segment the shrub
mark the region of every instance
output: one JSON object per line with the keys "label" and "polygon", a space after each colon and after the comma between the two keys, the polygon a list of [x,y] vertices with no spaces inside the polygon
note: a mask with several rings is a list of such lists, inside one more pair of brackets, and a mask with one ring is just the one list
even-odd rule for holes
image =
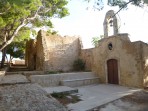
{"label": "shrub", "polygon": [[48,71],[45,73],[50,74],[57,74],[59,72],[53,71]]}
{"label": "shrub", "polygon": [[75,71],[81,71],[85,69],[85,64],[83,60],[82,59],[78,59],[74,61],[73,67]]}
{"label": "shrub", "polygon": [[50,95],[53,97],[58,98],[63,98],[67,95],[63,93],[54,92]]}

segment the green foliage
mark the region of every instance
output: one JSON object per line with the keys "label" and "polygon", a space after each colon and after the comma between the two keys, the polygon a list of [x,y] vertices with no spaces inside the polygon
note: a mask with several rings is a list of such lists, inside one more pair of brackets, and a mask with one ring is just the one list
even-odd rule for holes
{"label": "green foliage", "polygon": [[46,31],[48,32],[48,33],[53,35],[58,34],[58,32],[54,30],[53,31],[51,30]]}
{"label": "green foliage", "polygon": [[16,36],[13,42],[7,46],[7,52],[5,53],[10,54],[11,57],[16,58],[22,58],[20,59],[24,58],[24,56],[26,45],[26,41],[30,39],[30,32],[31,32],[29,28],[27,27],[23,27]]}
{"label": "green foliage", "polygon": [[7,46],[7,54],[11,54],[9,55],[14,58],[18,58],[23,59],[24,58],[25,48],[26,45],[24,41],[16,41],[18,42],[13,42]]}
{"label": "green foliage", "polygon": [[82,59],[78,59],[74,61],[73,66],[74,70],[77,71],[81,71],[85,69],[85,64],[83,60]]}
{"label": "green foliage", "polygon": [[97,47],[98,43],[99,40],[103,38],[103,35],[100,35],[100,37],[93,37],[91,43],[92,41],[92,45],[96,47]]}
{"label": "green foliage", "polygon": [[48,71],[45,73],[50,74],[54,74],[63,73],[63,71],[61,70],[57,71]]}
{"label": "green foliage", "polygon": [[57,74],[59,72],[55,71],[48,71],[45,73],[50,74]]}
{"label": "green foliage", "polygon": [[[121,0],[108,0],[108,5],[113,6],[119,6],[119,8],[126,8],[129,3],[130,3],[136,6],[143,7],[144,1],[146,1],[148,0],[127,0],[129,1]],[[146,3],[147,2],[145,2],[145,3]]]}
{"label": "green foliage", "polygon": [[126,2],[122,0],[108,0],[108,5],[113,6],[119,6],[121,9],[121,7],[125,7]]}
{"label": "green foliage", "polygon": [[21,31],[19,31],[14,39],[15,42],[24,41],[31,39],[30,38],[31,31],[28,27],[24,27],[19,30]]}
{"label": "green foliage", "polygon": [[65,92],[57,93],[59,92],[54,92],[50,95],[55,98],[63,104],[65,105],[68,104],[72,103],[76,103],[80,101],[82,100],[78,97],[80,96],[75,95],[71,95],[69,92]]}
{"label": "green foliage", "polygon": [[[143,4],[148,4],[148,0],[108,0],[108,3],[106,3],[110,6],[119,6],[119,8],[126,8],[129,3],[130,3],[136,6],[142,7],[145,5]],[[95,0],[94,4],[94,8],[100,10],[102,10],[104,7],[104,0]],[[91,0],[84,0],[88,2],[93,1]]]}
{"label": "green foliage", "polygon": [[[29,28],[31,28],[35,27],[48,26],[52,28],[52,22],[50,21],[52,17],[57,17],[61,18],[69,14],[68,11],[68,10],[65,6],[68,4],[67,0],[0,0],[0,39],[1,41],[0,46],[0,50],[1,50],[11,42],[12,42],[13,39],[20,30],[23,27],[29,24],[32,24],[32,27]],[[19,36],[18,36],[20,38],[24,36]],[[23,35],[25,36],[27,35]],[[6,40],[8,41],[5,41]]]}
{"label": "green foliage", "polygon": [[50,95],[56,98],[65,98],[67,94],[55,92],[54,92]]}

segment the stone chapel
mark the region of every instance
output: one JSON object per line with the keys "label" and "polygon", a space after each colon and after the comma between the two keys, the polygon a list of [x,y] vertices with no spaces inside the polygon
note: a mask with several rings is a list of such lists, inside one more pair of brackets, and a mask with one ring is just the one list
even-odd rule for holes
{"label": "stone chapel", "polygon": [[[109,10],[106,14],[103,25],[104,25],[104,38],[103,38],[98,42],[98,46],[94,48],[90,49],[82,49],[81,41],[79,37],[62,37],[58,35],[54,35],[48,34],[47,33],[43,31],[39,31],[38,35],[36,40],[32,40],[28,41],[26,51],[26,63],[28,67],[32,70],[51,71],[61,71],[59,70],[66,71],[71,71],[72,69],[73,62],[79,58],[83,59],[85,63],[86,68],[87,72],[88,70],[96,73],[100,79],[100,83],[114,84],[132,87],[148,87],[148,44],[145,43],[141,41],[131,42],[127,33],[121,34],[120,32],[119,34],[118,21],[113,10]],[[113,29],[113,35],[109,36],[108,30],[111,25]]]}
{"label": "stone chapel", "polygon": [[[141,41],[131,42],[127,33],[121,34],[119,33],[118,26],[118,21],[115,15],[113,10],[109,10],[106,14],[104,21],[104,38],[100,40],[97,47],[93,49],[93,52],[92,57],[93,55],[92,71],[94,71],[100,77],[100,81],[103,83],[115,84],[120,85],[126,86],[139,87],[148,86],[148,44],[145,43]],[[110,23],[112,23],[113,29],[113,34],[112,36],[108,36],[108,30]]]}

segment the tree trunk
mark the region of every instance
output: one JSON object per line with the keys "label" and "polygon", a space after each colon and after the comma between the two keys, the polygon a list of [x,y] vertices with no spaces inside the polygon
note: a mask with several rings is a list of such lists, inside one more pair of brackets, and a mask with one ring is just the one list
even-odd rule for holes
{"label": "tree trunk", "polygon": [[5,59],[6,55],[6,46],[2,51],[2,57],[1,64],[1,68],[4,68]]}

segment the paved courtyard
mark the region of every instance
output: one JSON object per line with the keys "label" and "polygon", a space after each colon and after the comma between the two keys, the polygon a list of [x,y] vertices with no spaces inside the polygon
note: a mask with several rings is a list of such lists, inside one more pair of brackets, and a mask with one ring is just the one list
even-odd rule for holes
{"label": "paved courtyard", "polygon": [[73,104],[68,104],[67,107],[69,111],[86,111],[99,106],[110,102],[137,91],[142,90],[140,89],[130,88],[117,85],[101,84],[85,86],[71,88],[63,86],[56,87],[52,87],[44,88],[37,84],[29,83],[25,76],[21,75],[8,75],[3,78],[1,82],[0,89],[0,111],[67,111],[67,109],[61,104],[58,101],[51,97],[47,97],[48,93],[59,91],[65,91],[74,90],[74,91],[78,89],[79,93],[73,93],[78,96],[82,100],[78,102]]}
{"label": "paved courtyard", "polygon": [[101,84],[99,85],[92,85],[88,86],[78,87],[77,88],[79,91],[80,92],[76,95],[79,95],[82,100],[82,101],[79,102],[74,104],[69,104],[68,106],[69,110],[74,111],[86,111],[96,107],[112,101],[120,98],[124,96],[140,90],[140,89],[131,88],[115,85],[109,85]]}

